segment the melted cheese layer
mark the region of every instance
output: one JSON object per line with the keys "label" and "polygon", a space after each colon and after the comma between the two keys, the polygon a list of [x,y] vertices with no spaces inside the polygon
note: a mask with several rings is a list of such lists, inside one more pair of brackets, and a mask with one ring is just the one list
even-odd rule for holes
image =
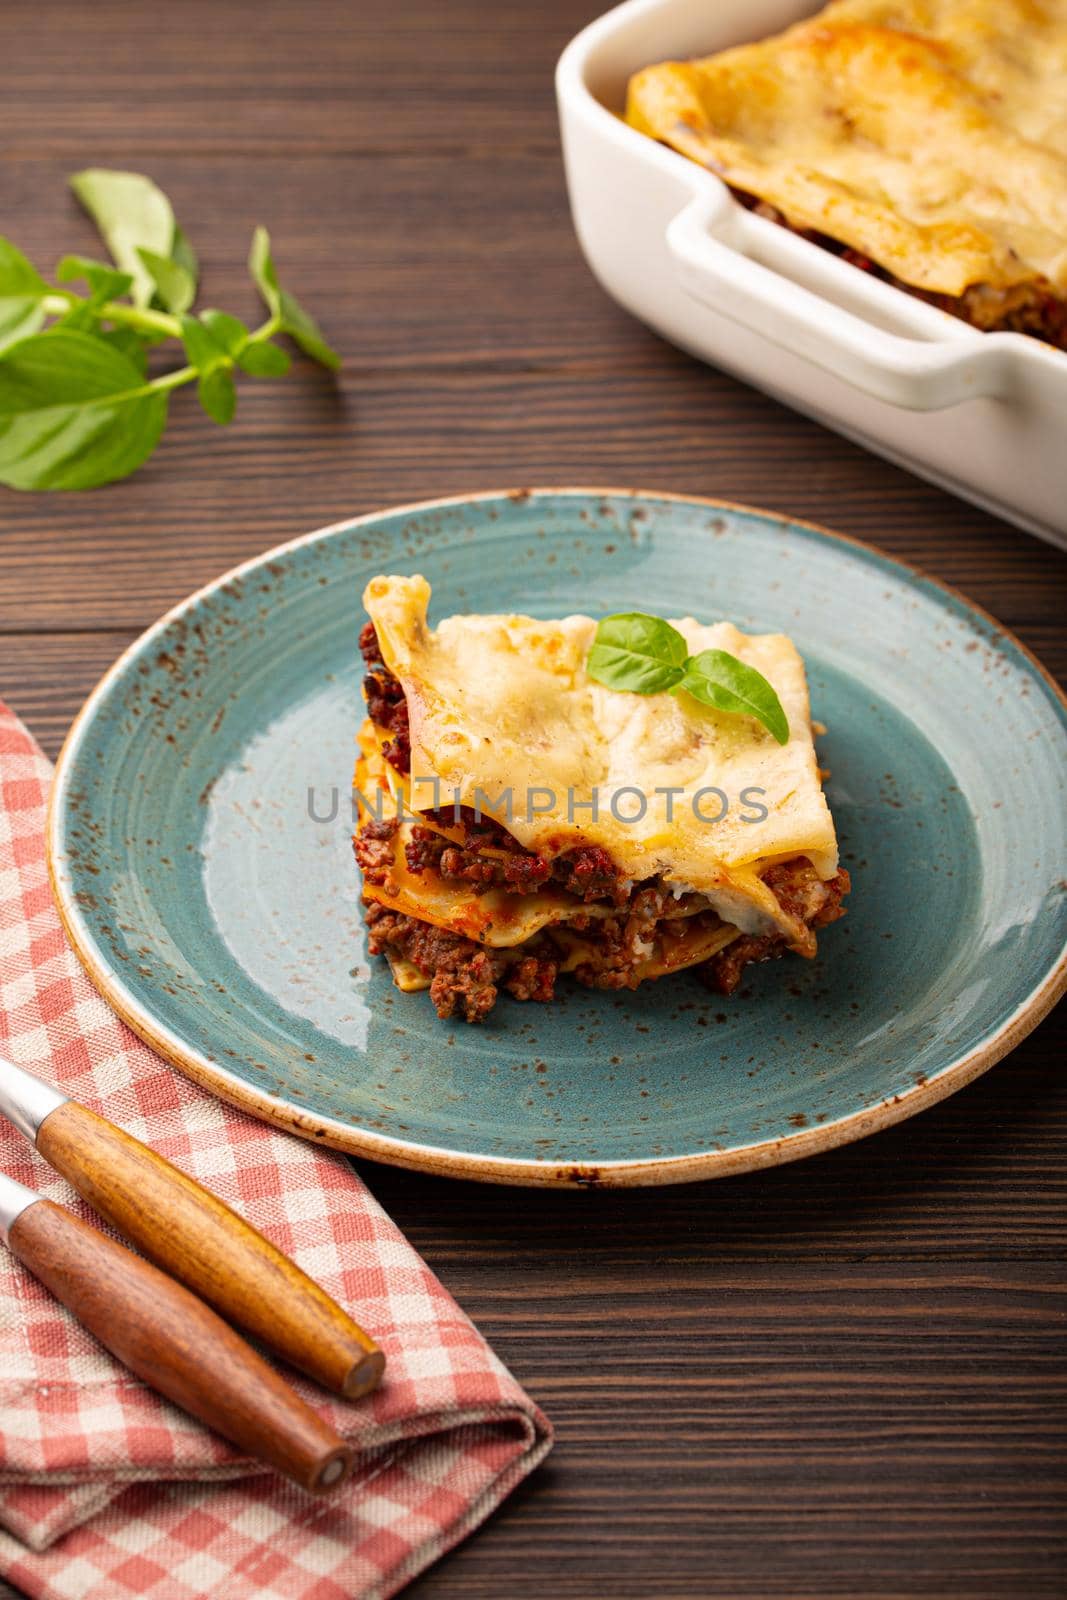
{"label": "melted cheese layer", "polygon": [[697,61],[666,63],[640,71],[630,82],[626,116],[630,124],[708,167],[730,184],[776,206],[794,227],[815,229],[859,251],[913,287],[957,297],[975,283],[1001,288],[1046,280],[1060,293],[1067,293],[1067,0],[836,0],[819,14],[768,40]]}
{"label": "melted cheese layer", "polygon": [[[410,717],[412,805],[421,810],[452,799],[490,811],[509,788],[514,802],[510,819],[495,813],[523,847],[552,857],[584,845],[604,848],[624,875],[636,881],[659,875],[680,893],[700,892],[725,921],[746,931],[797,931],[759,875],[772,862],[805,855],[825,881],[838,869],[834,824],[820,786],[803,664],[791,641],[781,635],[746,636],[727,622],[705,627],[690,618],[674,622],[693,653],[712,647],[726,650],[758,669],[775,686],[788,720],[791,738],[781,747],[755,720],[720,713],[682,694],[638,695],[611,690],[587,677],[584,664],[597,624],[583,615],[546,623],[522,616],[457,616],[428,627],[429,584],[419,576],[375,578],[363,596],[386,664],[404,688]],[[718,822],[710,821],[723,807],[713,788],[727,797],[728,811]],[[438,779],[443,793],[436,803],[431,785],[416,779]],[[765,820],[746,821],[758,804],[767,808]],[[587,809],[595,793],[597,817]],[[643,796],[646,814],[635,817]]]}

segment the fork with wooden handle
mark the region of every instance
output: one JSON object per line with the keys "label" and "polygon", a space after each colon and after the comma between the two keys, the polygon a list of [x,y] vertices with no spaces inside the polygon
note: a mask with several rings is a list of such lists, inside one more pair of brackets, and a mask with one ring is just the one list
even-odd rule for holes
{"label": "fork with wooden handle", "polygon": [[0,1056],[0,1111],[110,1224],[160,1268],[326,1388],[355,1400],[378,1386],[385,1365],[384,1353],[334,1300],[266,1238],[218,1198],[136,1138]]}
{"label": "fork with wooden handle", "polygon": [[313,1493],[339,1486],[351,1469],[353,1455],[348,1445],[233,1329],[192,1293],[124,1247],[26,1186],[0,1173],[0,1238],[102,1344],[142,1380],[235,1444],[243,1452],[266,1463]]}

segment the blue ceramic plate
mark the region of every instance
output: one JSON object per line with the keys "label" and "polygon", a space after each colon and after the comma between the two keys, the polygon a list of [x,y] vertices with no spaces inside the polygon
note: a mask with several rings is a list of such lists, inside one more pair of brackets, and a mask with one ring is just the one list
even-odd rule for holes
{"label": "blue ceramic plate", "polygon": [[[314,534],[239,569],[173,611],[120,658],[76,720],[59,764],[49,833],[53,876],[65,923],[90,976],[132,1027],[185,1073],[256,1114],[356,1154],[443,1173],[510,1183],[662,1183],[774,1164],[862,1136],[935,1102],[988,1068],[1037,1023],[1067,982],[1066,702],[1021,645],[957,595],[871,549],[764,512],[666,495],[548,489],[491,494],[394,510]],[[427,995],[398,993],[382,960],[368,960],[350,849],[350,778],[361,705],[357,642],[363,584],[376,572],[418,570],[432,581],[434,612],[519,610],[546,617],[633,609],[736,621],[744,630],[789,632],[805,657],[843,857],[854,878],[847,919],[823,931],[816,963],[790,958],[755,969],[733,999],[710,996],[690,973],[623,995],[566,988],[552,1007],[503,1000],[480,1028],[437,1021]]]}

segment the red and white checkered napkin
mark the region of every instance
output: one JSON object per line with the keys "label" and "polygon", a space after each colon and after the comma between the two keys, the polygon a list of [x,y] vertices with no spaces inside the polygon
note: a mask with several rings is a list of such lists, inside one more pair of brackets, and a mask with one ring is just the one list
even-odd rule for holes
{"label": "red and white checkered napkin", "polygon": [[[545,1455],[552,1440],[548,1423],[342,1158],[272,1129],[211,1098],[162,1062],[116,1018],[92,988],[67,944],[51,899],[44,858],[44,807],[51,769],[27,731],[0,701],[0,1051],[129,1130],[209,1186],[291,1255],[376,1336],[387,1354],[386,1380],[375,1396],[353,1405],[293,1376],[295,1384],[359,1450],[354,1479],[333,1497],[315,1499],[255,1466],[121,1368],[12,1257],[0,1249],[0,1579],[46,1600],[201,1600],[333,1600],[390,1595],[476,1526]],[[96,1223],[100,1222],[20,1136],[0,1119],[0,1169]]]}

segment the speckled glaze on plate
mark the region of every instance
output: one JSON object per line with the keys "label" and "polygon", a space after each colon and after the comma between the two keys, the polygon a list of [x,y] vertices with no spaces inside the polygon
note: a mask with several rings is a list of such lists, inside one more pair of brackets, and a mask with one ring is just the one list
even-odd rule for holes
{"label": "speckled glaze on plate", "polygon": [[[765,512],[662,494],[566,489],[489,494],[392,510],[316,533],[236,570],[165,617],[116,662],[73,726],[57,770],[48,834],[54,886],[73,943],[97,986],[143,1038],[192,1077],[256,1114],[352,1153],[435,1172],[506,1183],[667,1183],[774,1164],[856,1138],[912,1114],[972,1080],[1027,1034],[1067,985],[1067,705],[1022,645],[956,594],[869,548]],[[433,612],[522,610],[543,617],[638,608],[790,633],[805,657],[843,855],[854,877],[848,918],[822,932],[817,963],[790,958],[755,969],[731,1000],[707,994],[690,973],[621,996],[564,986],[559,1004],[538,1007],[504,999],[479,1029],[437,1021],[427,996],[396,992],[383,962],[367,958],[350,847],[349,787],[360,704],[357,640],[363,583],[376,572],[420,570],[433,583]]]}

